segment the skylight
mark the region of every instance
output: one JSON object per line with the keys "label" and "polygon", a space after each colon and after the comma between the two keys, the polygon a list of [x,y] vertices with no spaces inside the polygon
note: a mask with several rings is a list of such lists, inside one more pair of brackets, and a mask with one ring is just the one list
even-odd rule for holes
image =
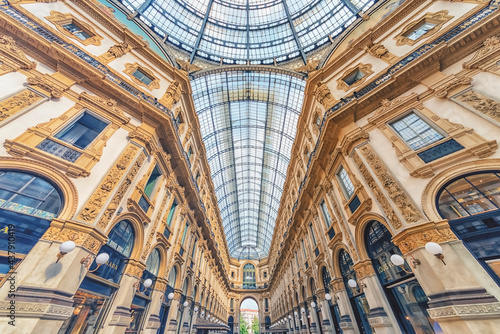
{"label": "skylight", "polygon": [[374,0],[211,0],[186,1],[182,0],[119,0],[132,12],[162,38],[188,53],[191,61],[196,57],[216,62],[221,61],[225,64],[274,64],[300,57],[305,61],[306,54],[328,43],[330,39],[338,35],[358,17],[359,12],[367,9],[374,4]]}
{"label": "skylight", "polygon": [[194,102],[200,122],[202,136],[206,147],[207,159],[211,169],[212,176],[230,255],[236,258],[262,258],[268,255],[273,232],[295,135],[297,122],[302,105],[305,82],[303,78],[291,75],[283,71],[259,70],[252,69],[247,71],[233,70],[208,72],[192,80]]}

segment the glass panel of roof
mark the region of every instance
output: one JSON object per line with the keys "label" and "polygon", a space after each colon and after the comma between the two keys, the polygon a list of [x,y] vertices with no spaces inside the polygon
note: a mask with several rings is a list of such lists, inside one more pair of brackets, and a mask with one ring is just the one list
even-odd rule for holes
{"label": "glass panel of roof", "polygon": [[271,240],[287,167],[289,162],[298,118],[302,105],[305,82],[302,78],[275,71],[267,70],[241,71],[229,70],[224,72],[208,72],[192,80],[193,96],[198,115],[200,119],[201,131],[207,150],[207,155],[223,224],[231,256],[236,257],[250,246],[253,251],[249,253],[252,258],[267,257]]}
{"label": "glass panel of roof", "polygon": [[253,64],[272,64],[275,58],[278,63],[298,57],[303,53],[311,52],[329,41],[329,36],[334,37],[342,32],[345,28],[359,17],[358,12],[366,10],[375,4],[375,0],[241,0],[234,1],[218,0],[120,0],[130,11],[137,12],[137,17],[148,25],[160,36],[176,46],[195,56],[218,62],[222,58],[223,62],[229,64],[239,63],[243,64],[249,61]]}

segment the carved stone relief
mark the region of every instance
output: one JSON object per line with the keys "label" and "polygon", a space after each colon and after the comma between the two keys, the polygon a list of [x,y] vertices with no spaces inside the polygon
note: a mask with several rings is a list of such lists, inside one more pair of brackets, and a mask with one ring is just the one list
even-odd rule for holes
{"label": "carved stone relief", "polygon": [[485,116],[486,116],[500,123],[500,102],[493,99],[487,97],[471,89],[457,95],[452,99],[466,105],[471,108]]}
{"label": "carved stone relief", "polygon": [[25,109],[42,100],[44,97],[40,95],[29,89],[26,89],[14,95],[7,98],[0,102],[0,122],[1,122],[20,112]]}

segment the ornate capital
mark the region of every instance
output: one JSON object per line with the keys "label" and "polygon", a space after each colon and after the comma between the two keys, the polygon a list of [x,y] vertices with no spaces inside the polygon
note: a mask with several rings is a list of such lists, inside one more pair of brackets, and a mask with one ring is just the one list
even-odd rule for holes
{"label": "ornate capital", "polygon": [[76,222],[70,221],[63,221],[56,218],[51,223],[49,228],[42,237],[42,239],[53,241],[64,242],[70,240],[74,241],[76,245],[80,246],[95,254],[96,254],[100,248],[106,241],[107,237],[96,229],[90,226]]}
{"label": "ornate capital", "polygon": [[457,240],[457,238],[451,230],[447,221],[443,221],[439,222],[428,222],[409,229],[407,229],[398,234],[393,237],[393,241],[399,248],[403,254],[407,254],[418,248],[424,247],[427,242],[443,243]]}
{"label": "ornate capital", "polygon": [[376,275],[376,273],[372,263],[371,260],[364,260],[366,261],[359,262],[353,265],[353,267],[356,272],[358,279],[362,279],[367,277]]}

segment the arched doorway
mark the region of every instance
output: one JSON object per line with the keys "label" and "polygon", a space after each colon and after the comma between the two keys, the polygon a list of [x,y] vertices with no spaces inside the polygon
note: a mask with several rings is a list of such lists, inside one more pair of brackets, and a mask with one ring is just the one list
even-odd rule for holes
{"label": "arched doorway", "polygon": [[115,225],[109,233],[107,243],[101,247],[99,253],[106,253],[110,256],[108,262],[98,267],[95,261],[89,266],[89,271],[74,296],[74,305],[75,309],[71,318],[65,321],[59,331],[59,334],[81,333],[83,331],[93,332],[98,330],[105,319],[109,302],[115,294],[121,281],[126,264],[132,253],[135,242],[135,231],[130,221],[126,220],[122,220]]}
{"label": "arched doorway", "polygon": [[370,334],[372,333],[368,318],[369,308],[366,298],[358,283],[355,287],[350,287],[348,283],[350,279],[357,282],[355,270],[353,268],[353,262],[350,256],[343,248],[339,253],[339,261],[340,269],[353,312],[354,312],[356,322],[358,325],[359,330],[361,334]]}
{"label": "arched doorway", "polygon": [[[329,306],[330,318],[325,316],[324,320],[328,319],[332,319],[333,323],[331,324],[335,331],[335,334],[339,334],[342,333],[340,326],[340,310],[335,298],[329,298],[332,299],[327,301]],[[330,287],[331,277],[329,272],[326,266],[324,266],[321,271],[321,275],[325,292],[325,294],[330,294]]]}
{"label": "arched doorway", "polygon": [[392,243],[392,235],[383,224],[377,221],[371,221],[367,226],[365,230],[365,242],[367,251],[372,261],[375,270],[393,311],[403,332],[408,334],[423,333],[434,333],[432,326],[433,321],[430,318],[427,312],[428,306],[428,298],[415,277],[407,263],[405,262],[404,267],[395,266],[391,261],[391,256],[395,254],[402,255],[398,247]]}
{"label": "arched doorway", "polygon": [[436,205],[441,216],[449,221],[451,229],[477,259],[494,280],[500,285],[500,171],[492,171],[463,175],[450,181],[440,190],[436,199]]}
{"label": "arched doorway", "polygon": [[256,300],[250,297],[248,297],[243,299],[240,306],[239,333],[242,334],[260,334],[259,306]]}
{"label": "arched doorway", "polygon": [[170,271],[168,277],[168,282],[166,290],[164,295],[162,298],[162,303],[159,316],[160,318],[160,326],[158,329],[157,334],[163,334],[165,331],[167,325],[167,321],[171,304],[171,300],[167,297],[170,293],[174,293],[174,289],[176,288],[177,268],[175,265]]}

